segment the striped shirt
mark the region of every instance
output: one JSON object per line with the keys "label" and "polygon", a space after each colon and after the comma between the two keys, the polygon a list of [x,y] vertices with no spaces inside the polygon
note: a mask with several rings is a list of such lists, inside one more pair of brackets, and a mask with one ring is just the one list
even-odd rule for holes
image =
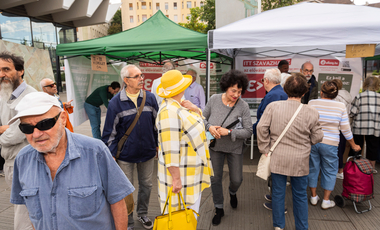
{"label": "striped shirt", "polygon": [[339,146],[339,129],[348,141],[353,138],[346,109],[346,106],[342,103],[337,101],[326,99],[318,99],[316,100],[311,100],[308,104],[313,107],[318,111],[319,115],[319,122],[322,128],[323,134],[324,132],[324,137],[321,143],[335,146]]}
{"label": "striped shirt", "polygon": [[372,91],[366,91],[356,96],[352,102],[351,106],[350,115],[353,119],[353,133],[356,135],[373,135],[379,138],[380,134],[380,94]]}
{"label": "striped shirt", "polygon": [[[172,185],[172,178],[170,173],[167,168],[172,166],[179,167],[181,180],[183,188],[181,192],[185,201],[186,205],[193,205],[198,199],[202,191],[206,188],[210,187],[210,176],[213,176],[213,173],[203,120],[201,116],[194,112],[187,110],[174,100],[170,98],[164,100],[161,105],[156,121],[156,125],[158,130],[158,140],[159,144],[158,161],[158,194],[162,211],[169,191]],[[172,199],[172,205],[176,210],[178,207],[178,199]]]}

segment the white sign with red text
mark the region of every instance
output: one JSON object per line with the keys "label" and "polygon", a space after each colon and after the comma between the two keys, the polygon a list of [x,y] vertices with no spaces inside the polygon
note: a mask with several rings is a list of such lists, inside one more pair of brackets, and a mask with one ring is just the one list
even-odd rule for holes
{"label": "white sign with red text", "polygon": [[362,68],[361,58],[352,58],[348,59],[339,57],[330,56],[326,56],[319,58],[306,57],[299,55],[290,55],[282,58],[257,58],[254,56],[240,56],[236,57],[236,69],[243,71],[248,76],[249,84],[246,93],[241,97],[248,102],[253,113],[255,114],[259,104],[266,94],[262,81],[264,74],[267,69],[276,68],[278,67],[278,63],[282,60],[287,60],[289,63],[289,72],[299,72],[303,63],[310,62],[314,65],[314,73],[313,73],[317,80],[320,88],[324,81],[337,78],[342,80],[345,89],[351,93],[352,97],[356,96],[359,92],[361,84]]}

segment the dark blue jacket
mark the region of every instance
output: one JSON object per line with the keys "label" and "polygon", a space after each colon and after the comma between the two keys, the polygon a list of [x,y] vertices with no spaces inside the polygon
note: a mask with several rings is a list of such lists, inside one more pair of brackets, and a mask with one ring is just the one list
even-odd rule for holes
{"label": "dark blue jacket", "polygon": [[257,110],[257,119],[256,123],[253,124],[253,134],[256,135],[257,135],[256,131],[256,127],[264,111],[268,104],[269,104],[272,102],[282,100],[287,100],[288,98],[287,94],[286,94],[281,86],[282,85],[278,85],[274,87],[266,94],[266,95],[261,102]]}
{"label": "dark blue jacket", "polygon": [[[152,158],[156,155],[156,148],[158,145],[158,137],[155,125],[155,120],[157,115],[158,107],[156,100],[153,94],[147,91],[146,92],[146,102],[142,113],[136,125],[129,136],[123,147],[120,155],[118,159],[126,162],[135,163],[144,162]],[[102,141],[107,145],[110,150],[111,154],[115,157],[117,153],[117,146],[119,141],[132,123],[137,113],[137,109],[132,100],[127,97],[125,90],[124,87],[117,95],[112,98],[109,102],[102,138]],[[141,89],[137,102],[138,106],[142,104],[143,93]]]}

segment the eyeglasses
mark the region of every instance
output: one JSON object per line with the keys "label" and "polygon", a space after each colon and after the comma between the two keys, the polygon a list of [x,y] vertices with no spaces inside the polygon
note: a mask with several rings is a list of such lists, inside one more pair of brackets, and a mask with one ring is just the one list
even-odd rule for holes
{"label": "eyeglasses", "polygon": [[58,115],[52,118],[45,119],[39,122],[34,126],[33,126],[29,124],[19,124],[19,127],[21,131],[25,134],[31,134],[33,133],[35,128],[36,128],[41,131],[45,131],[50,129],[55,126],[56,123],[61,113],[61,111]]}
{"label": "eyeglasses", "polygon": [[311,70],[304,69],[303,72],[308,73],[313,73],[313,69]]}
{"label": "eyeglasses", "polygon": [[144,79],[145,77],[145,75],[143,74],[139,74],[141,75],[137,75],[133,77],[125,77],[127,78],[138,79],[139,78]]}
{"label": "eyeglasses", "polygon": [[42,87],[48,87],[52,88],[57,85],[55,84],[57,83],[52,83],[52,84],[44,86]]}

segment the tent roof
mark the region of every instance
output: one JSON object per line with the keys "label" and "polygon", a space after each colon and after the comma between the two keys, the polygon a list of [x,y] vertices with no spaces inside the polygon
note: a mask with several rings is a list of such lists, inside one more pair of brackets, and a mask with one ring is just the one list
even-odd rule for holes
{"label": "tent roof", "polygon": [[[301,52],[316,48],[326,49],[325,55],[334,52],[344,53],[346,44],[376,44],[380,43],[380,9],[366,6],[305,2],[294,5],[267,11],[238,21],[209,32],[209,48],[213,50],[221,49],[248,48],[253,48],[250,52],[259,53],[265,51],[278,49],[285,50],[284,54],[288,53]],[[320,56],[324,53],[319,50]],[[268,55],[275,56],[279,54]]]}
{"label": "tent roof", "polygon": [[177,57],[192,58],[192,59],[205,60],[206,56],[205,50],[207,47],[207,34],[203,34],[183,27],[175,23],[169,19],[160,11],[159,11],[139,26],[130,29],[113,35],[95,39],[73,43],[61,44],[57,45],[57,56],[63,56],[86,55],[96,54],[101,55],[106,55],[109,57],[118,59],[129,58],[138,59],[163,60]]}

